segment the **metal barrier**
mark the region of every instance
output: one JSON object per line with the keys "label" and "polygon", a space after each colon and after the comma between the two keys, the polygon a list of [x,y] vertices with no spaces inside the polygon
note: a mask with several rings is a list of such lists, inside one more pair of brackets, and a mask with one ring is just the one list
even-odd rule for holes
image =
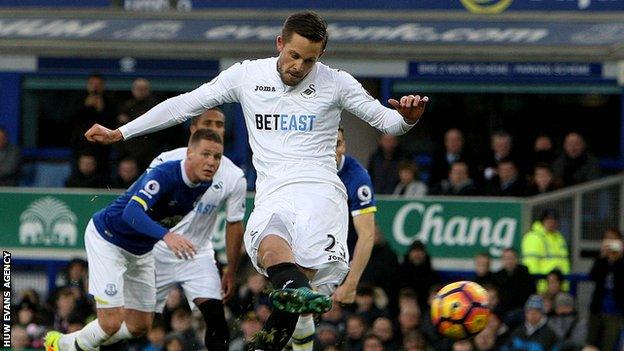
{"label": "metal barrier", "polygon": [[523,232],[528,231],[533,220],[539,217],[543,210],[549,208],[557,209],[560,214],[560,230],[567,240],[569,246],[572,265],[572,272],[579,273],[584,273],[588,272],[595,257],[600,248],[600,241],[605,230],[612,227],[624,228],[624,175],[616,175],[602,179],[527,199],[524,203],[522,221]]}

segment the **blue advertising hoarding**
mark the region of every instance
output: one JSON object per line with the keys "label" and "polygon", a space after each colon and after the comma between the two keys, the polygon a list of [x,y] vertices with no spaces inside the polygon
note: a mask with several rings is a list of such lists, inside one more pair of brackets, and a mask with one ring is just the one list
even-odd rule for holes
{"label": "blue advertising hoarding", "polygon": [[[608,21],[559,22],[473,21],[452,20],[438,21],[384,21],[363,20],[359,21],[329,21],[328,26],[332,44],[375,43],[393,44],[398,43],[419,43],[449,45],[540,45],[573,46],[613,45],[624,41],[624,21]],[[64,17],[54,18],[19,18],[6,15],[0,18],[0,39],[51,39],[138,42],[170,41],[203,43],[208,42],[273,42],[281,29],[282,21],[248,20],[198,20],[194,19],[172,20],[150,19],[80,19]]]}
{"label": "blue advertising hoarding", "polygon": [[247,0],[120,0],[91,0],[87,1],[73,0],[0,0],[0,7],[62,7],[66,8],[79,7],[104,7],[117,6],[135,10],[180,10],[185,11],[207,9],[315,9],[319,10],[340,9],[352,9],[363,10],[367,9],[394,10],[456,11],[476,13],[495,14],[511,11],[561,11],[582,12],[595,11],[599,12],[618,11],[624,11],[624,0],[388,0],[384,1],[368,0],[336,0],[332,1],[318,0],[263,1]]}

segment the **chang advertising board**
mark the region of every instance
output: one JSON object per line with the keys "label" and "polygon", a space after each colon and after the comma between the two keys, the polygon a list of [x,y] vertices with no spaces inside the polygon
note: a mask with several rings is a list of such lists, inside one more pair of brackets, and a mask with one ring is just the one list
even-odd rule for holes
{"label": "chang advertising board", "polygon": [[494,257],[499,257],[503,249],[509,247],[519,248],[521,233],[521,203],[512,201],[487,201],[421,200],[423,201],[382,201],[378,204],[379,212],[376,218],[392,249],[399,254],[403,254],[415,240],[425,243],[431,255],[440,258],[472,259],[477,253],[487,252]]}

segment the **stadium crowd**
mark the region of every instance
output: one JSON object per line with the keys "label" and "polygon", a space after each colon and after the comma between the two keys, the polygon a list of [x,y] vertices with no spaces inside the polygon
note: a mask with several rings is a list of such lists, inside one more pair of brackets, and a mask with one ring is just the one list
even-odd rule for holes
{"label": "stadium crowd", "polygon": [[[491,134],[490,151],[485,155],[474,155],[474,145],[466,141],[461,130],[452,127],[444,133],[443,142],[435,146],[426,165],[418,165],[415,155],[405,151],[394,135],[380,135],[377,149],[370,155],[367,167],[377,194],[392,194],[396,196],[412,198],[427,195],[444,195],[465,196],[476,195],[499,196],[532,196],[598,178],[601,174],[598,159],[590,152],[582,135],[575,132],[565,135],[561,147],[555,143],[555,136],[544,134],[535,135],[533,150],[519,149],[513,141],[513,136],[505,131],[497,131]],[[133,82],[131,91],[132,97],[127,101],[120,100],[107,91],[104,77],[94,73],[87,79],[86,88],[82,95],[69,109],[71,117],[69,144],[72,150],[72,171],[65,183],[66,187],[85,188],[127,188],[147,167],[153,158],[162,152],[185,144],[185,130],[174,128],[116,144],[112,147],[89,143],[84,137],[84,133],[94,122],[114,129],[138,117],[160,102],[151,91],[150,82],[144,78],[138,78]],[[18,145],[9,144],[5,130],[0,128],[0,186],[19,186],[20,164],[20,150]],[[252,165],[238,165],[248,170],[249,190],[254,190]]]}
{"label": "stadium crowd", "polygon": [[[436,292],[447,282],[433,267],[425,245],[416,240],[400,260],[384,241],[383,233],[377,230],[372,255],[358,288],[355,305],[334,305],[331,310],[317,318],[318,326],[314,346],[315,350],[388,350],[527,350],[528,346],[532,350],[621,350],[624,345],[624,262],[622,234],[613,228],[605,232],[600,256],[596,259],[589,275],[596,287],[591,300],[589,318],[582,317],[576,312],[589,306],[578,306],[574,296],[567,292],[568,286],[559,268],[547,273],[542,287],[523,263],[531,264],[530,253],[506,249],[502,253],[500,271],[491,271],[491,257],[486,253],[475,256],[475,273],[465,277],[482,285],[487,290],[491,314],[486,329],[470,341],[453,342],[440,336],[429,318],[431,301]],[[12,333],[13,349],[42,348],[42,338],[49,329],[71,332],[79,329],[95,317],[94,305],[87,295],[88,268],[85,260],[73,259],[68,266],[62,282],[46,299],[33,290],[21,291],[14,307],[16,318]],[[154,326],[146,338],[109,346],[107,350],[131,350],[142,351],[165,350],[202,350],[203,320],[198,311],[192,311],[181,290],[177,288],[171,291],[163,314],[157,316]],[[227,304],[227,317],[231,332],[230,350],[245,350],[245,345],[261,328],[271,309],[268,297],[271,288],[267,279],[256,272],[248,262],[240,269],[237,293]],[[392,279],[388,279],[388,272],[396,272]]]}

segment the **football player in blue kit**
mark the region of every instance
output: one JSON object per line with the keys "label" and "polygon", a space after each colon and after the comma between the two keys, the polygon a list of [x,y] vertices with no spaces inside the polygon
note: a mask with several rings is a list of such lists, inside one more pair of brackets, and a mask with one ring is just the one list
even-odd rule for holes
{"label": "football player in blue kit", "polygon": [[166,162],[144,173],[127,191],[108,206],[95,214],[85,230],[85,244],[89,265],[89,293],[94,296],[97,307],[97,318],[79,331],[66,335],[53,331],[46,335],[45,344],[47,351],[95,351],[102,345],[114,344],[119,341],[144,335],[150,328],[156,301],[155,266],[152,248],[161,239],[179,259],[191,259],[198,250],[191,241],[161,225],[159,221],[184,216],[195,207],[196,203],[211,186],[213,177],[219,167],[223,151],[223,141],[218,134],[210,130],[199,130],[191,136],[186,158],[180,161]]}

